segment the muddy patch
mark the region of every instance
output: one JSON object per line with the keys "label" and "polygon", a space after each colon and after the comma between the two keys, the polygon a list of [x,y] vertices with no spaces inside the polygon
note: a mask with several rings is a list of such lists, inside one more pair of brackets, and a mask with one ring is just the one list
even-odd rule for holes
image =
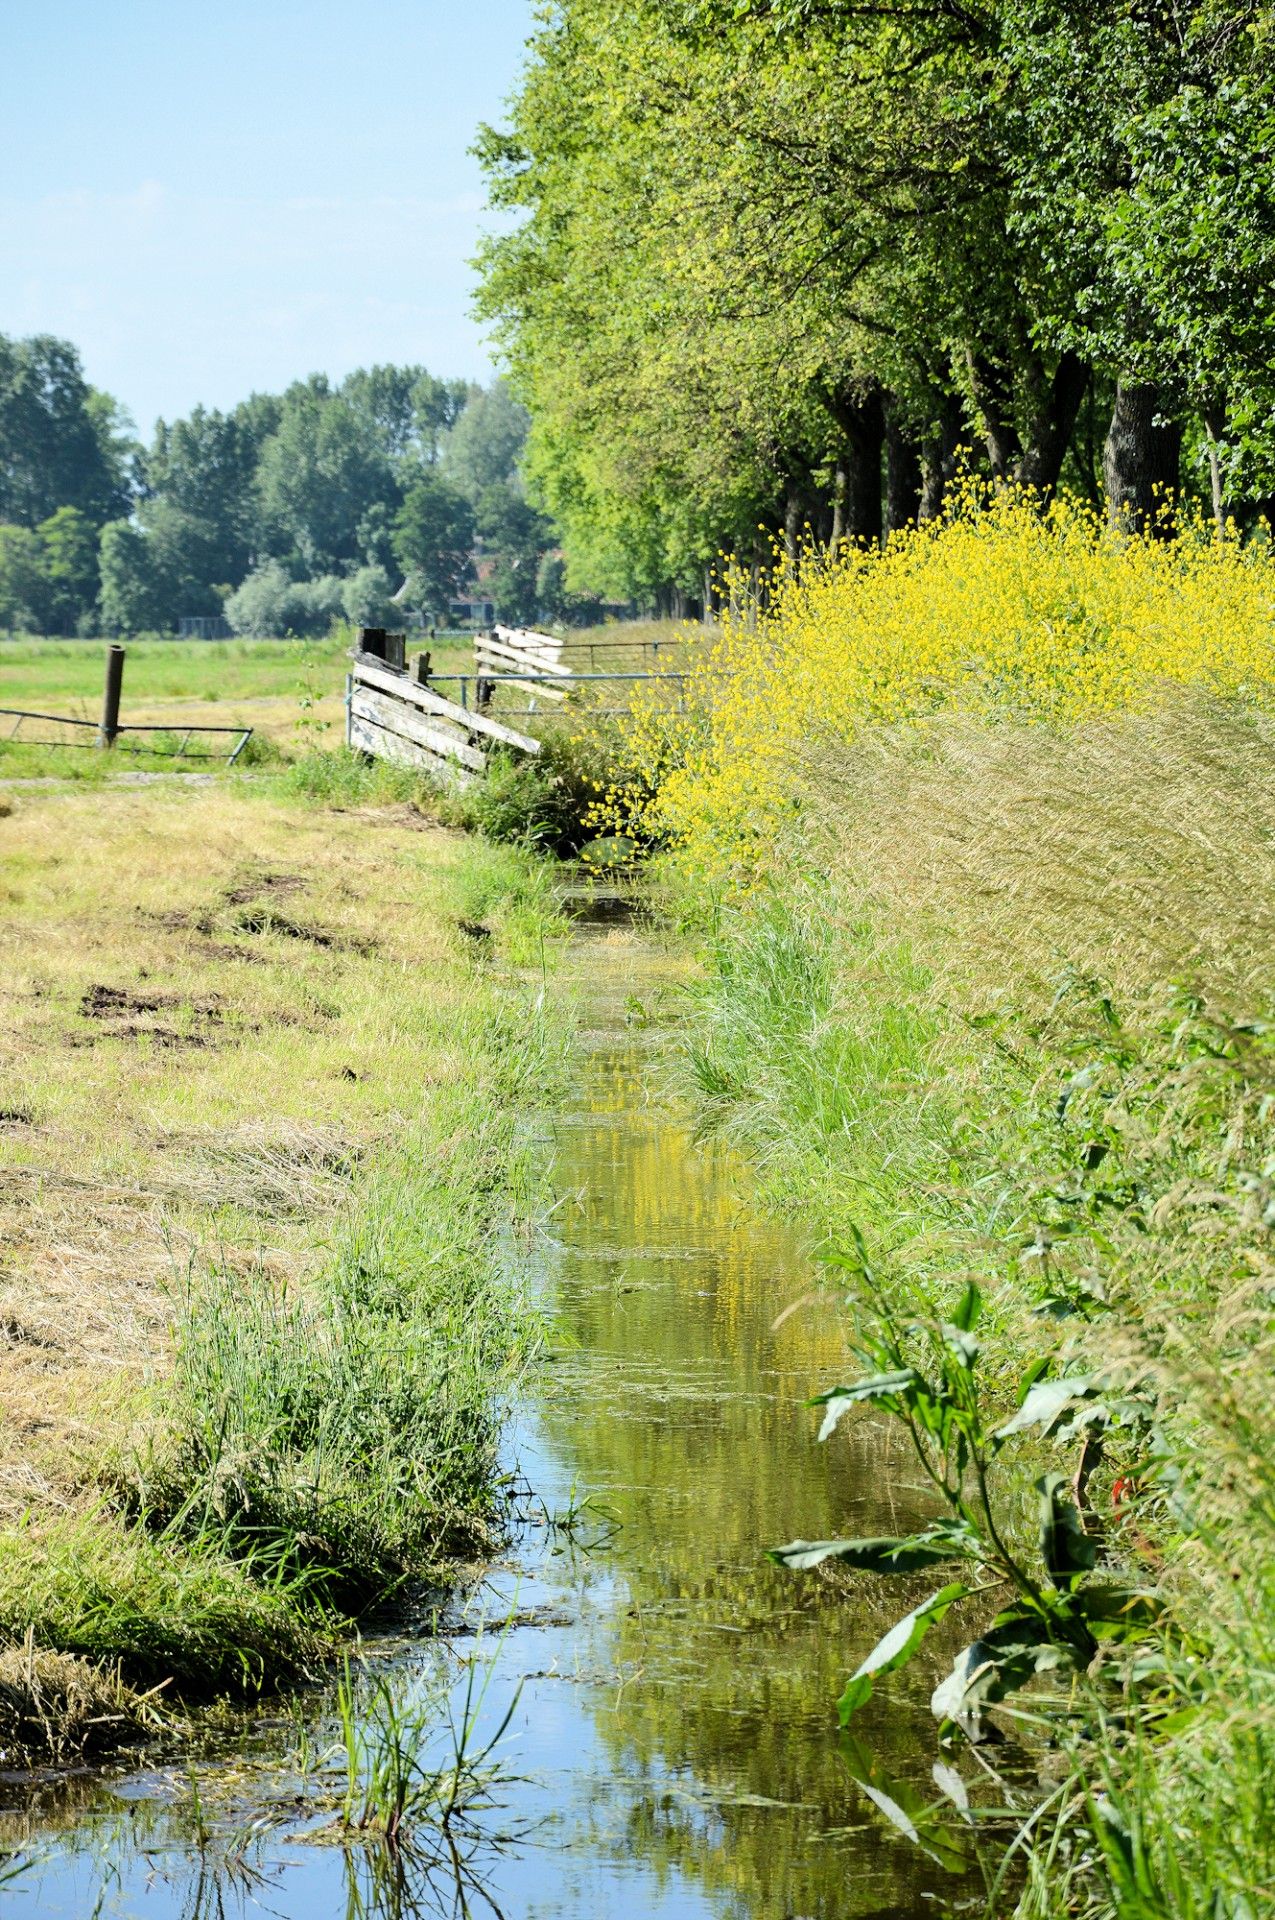
{"label": "muddy patch", "polygon": [[258,900],[264,895],[270,899],[287,898],[303,890],[307,884],[304,877],[296,874],[263,872],[248,876],[226,892],[224,897],[228,905],[241,906]]}
{"label": "muddy patch", "polygon": [[[68,1034],[69,1045],[81,1047],[93,1046],[101,1038],[139,1041],[144,1039],[162,1049],[201,1048],[215,1044],[228,1012],[220,995],[186,996],[154,989],[134,990],[95,982],[84,991],[79,1004],[79,1014],[100,1030]],[[150,1016],[176,1012],[188,1014],[191,1025],[183,1030],[157,1021]]]}

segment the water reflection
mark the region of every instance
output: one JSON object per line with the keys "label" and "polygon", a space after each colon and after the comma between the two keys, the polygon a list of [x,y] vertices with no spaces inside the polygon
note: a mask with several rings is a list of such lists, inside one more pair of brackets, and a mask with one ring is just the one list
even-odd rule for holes
{"label": "water reflection", "polygon": [[[421,1826],[408,1846],[336,1845],[313,1756],[338,1744],[331,1699],[310,1703],[301,1725],[265,1724],[201,1758],[195,1773],[134,1771],[107,1784],[87,1779],[14,1800],[1,1841],[39,1851],[5,1896],[13,1913],[198,1917],[257,1913],[399,1917],[493,1913],[504,1919],[763,1920],[935,1912],[937,1896],[973,1894],[959,1857],[924,1851],[880,1819],[873,1793],[921,1811],[933,1799],[931,1728],[921,1673],[880,1689],[855,1726],[868,1751],[840,1752],[831,1704],[849,1670],[901,1609],[905,1589],[786,1574],[762,1559],[764,1546],[795,1536],[908,1531],[917,1498],[883,1428],[861,1426],[820,1450],[802,1404],[845,1360],[838,1316],[816,1297],[775,1327],[776,1315],[814,1287],[791,1236],[755,1217],[742,1171],[725,1155],[696,1151],[684,1126],[650,1096],[645,1063],[651,1036],[625,1021],[625,1001],[649,1003],[660,962],[620,927],[581,943],[580,964],[593,1015],[580,1045],[576,1098],[546,1139],[561,1203],[537,1255],[559,1320],[555,1354],[515,1435],[525,1495],[513,1551],[478,1574],[452,1628],[504,1627],[475,1739],[489,1736],[512,1709],[493,1806],[462,1833]],[[403,1694],[420,1682],[422,1648],[399,1642],[379,1650],[380,1669]],[[474,1642],[459,1636],[447,1657],[463,1687]]]}

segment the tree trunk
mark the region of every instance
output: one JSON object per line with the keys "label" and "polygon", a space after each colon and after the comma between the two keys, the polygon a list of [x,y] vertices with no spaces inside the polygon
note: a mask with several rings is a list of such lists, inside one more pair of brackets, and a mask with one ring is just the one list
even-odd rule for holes
{"label": "tree trunk", "polygon": [[1170,537],[1173,531],[1172,501],[1178,489],[1181,442],[1181,426],[1164,418],[1165,390],[1155,383],[1117,383],[1114,409],[1104,448],[1103,465],[1110,527],[1136,535],[1148,531],[1159,537]]}
{"label": "tree trunk", "polygon": [[918,519],[923,523],[939,518],[942,514],[947,489],[956,474],[956,450],[959,443],[962,421],[960,404],[955,395],[948,393],[940,398],[936,428],[923,439],[921,449],[922,483]]}
{"label": "tree trunk", "polygon": [[919,518],[922,496],[922,471],[920,442],[909,431],[901,416],[897,402],[891,397],[886,398],[884,414],[886,463],[886,491],[885,530],[887,535],[916,524]]}
{"label": "tree trunk", "polygon": [[1090,375],[1090,367],[1069,349],[1061,356],[1051,381],[1045,381],[1040,363],[1034,362],[1028,379],[1032,408],[1029,424],[1029,442],[1017,464],[1015,478],[1018,484],[1034,492],[1044,504],[1055,492]]}
{"label": "tree trunk", "polygon": [[835,557],[845,537],[845,500],[847,479],[845,465],[839,461],[835,471],[833,486],[833,511],[832,524],[829,542],[829,554]]}
{"label": "tree trunk", "polygon": [[1223,471],[1221,453],[1226,431],[1226,410],[1224,402],[1218,402],[1203,409],[1202,416],[1207,436],[1213,513],[1219,537],[1225,535],[1226,521],[1225,476]]}
{"label": "tree trunk", "polygon": [[785,497],[784,530],[785,553],[790,567],[795,567],[799,559],[802,518],[803,496],[796,480],[789,480]]}
{"label": "tree trunk", "polygon": [[993,480],[997,487],[1011,483],[1033,491],[1044,504],[1055,491],[1090,372],[1088,365],[1069,349],[1061,356],[1052,377],[1046,375],[1044,365],[1035,355],[1028,360],[1023,377],[1029,408],[1027,445],[1023,445],[1014,418],[1014,396],[1011,371],[970,350],[968,362],[974,396],[982,417]]}
{"label": "tree trunk", "polygon": [[842,446],[837,488],[841,508],[840,525],[834,520],[834,535],[838,542],[843,538],[857,544],[879,544],[882,536],[882,455],[885,439],[885,418],[882,389],[875,380],[864,386],[837,390],[823,395],[824,404],[841,432]]}

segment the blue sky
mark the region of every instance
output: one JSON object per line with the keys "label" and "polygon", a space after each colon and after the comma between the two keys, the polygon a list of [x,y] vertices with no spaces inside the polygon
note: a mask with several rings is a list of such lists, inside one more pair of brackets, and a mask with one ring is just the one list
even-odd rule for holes
{"label": "blue sky", "polygon": [[420,361],[438,374],[490,378],[488,352],[468,312],[473,280],[467,264],[485,220],[481,176],[466,151],[479,121],[499,118],[533,24],[530,0],[216,0],[0,1],[0,333],[57,332],[80,346],[89,379],[124,402],[147,439],[157,417],[186,413],[197,403],[227,407],[254,390],[276,390],[314,370],[339,377],[360,363]]}

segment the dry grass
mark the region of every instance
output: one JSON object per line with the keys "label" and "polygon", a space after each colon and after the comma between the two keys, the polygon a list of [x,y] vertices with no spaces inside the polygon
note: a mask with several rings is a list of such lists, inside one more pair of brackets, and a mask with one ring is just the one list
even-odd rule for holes
{"label": "dry grass", "polygon": [[1052,993],[1063,966],[1090,974],[1131,995],[1173,979],[1189,981],[1226,1005],[1249,1007],[1266,993],[1275,960],[1275,724],[1261,714],[1182,693],[1154,712],[1087,721],[1064,731],[943,717],[922,727],[870,730],[808,763],[810,814],[822,852],[856,893],[881,903],[889,924],[915,933],[926,958],[943,951],[949,976],[963,972],[984,996],[991,980],[1012,993]]}
{"label": "dry grass", "polygon": [[437,912],[437,881],[456,857],[456,841],[429,830],[405,808],[363,816],[310,813],[250,795],[204,789],[192,794],[151,790],[23,800],[3,823],[4,882],[0,887],[0,1230],[0,1391],[9,1414],[0,1441],[0,1496],[11,1513],[37,1489],[56,1500],[72,1498],[117,1419],[123,1389],[162,1362],[169,1284],[196,1247],[215,1244],[230,1262],[267,1259],[282,1271],[303,1267],[363,1148],[395,1129],[402,1103],[449,1073],[448,1047],[411,1020],[413,1000],[464,991],[463,943]]}

